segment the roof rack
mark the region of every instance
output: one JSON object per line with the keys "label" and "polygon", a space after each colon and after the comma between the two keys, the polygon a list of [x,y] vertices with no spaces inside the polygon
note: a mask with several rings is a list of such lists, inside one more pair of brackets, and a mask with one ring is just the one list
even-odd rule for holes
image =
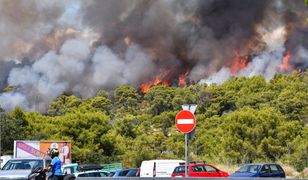
{"label": "roof rack", "polygon": [[[207,163],[204,161],[190,161],[190,164],[198,164],[196,163],[205,164]],[[181,165],[185,165],[187,163],[185,162],[181,163],[179,164]]]}
{"label": "roof rack", "polygon": [[81,164],[83,165],[79,165],[78,164],[77,169],[79,172],[93,170],[100,170],[104,168],[100,165],[98,164]]}

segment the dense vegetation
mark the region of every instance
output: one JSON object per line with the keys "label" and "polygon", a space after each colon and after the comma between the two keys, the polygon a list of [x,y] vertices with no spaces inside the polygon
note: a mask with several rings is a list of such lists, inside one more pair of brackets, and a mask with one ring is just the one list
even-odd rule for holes
{"label": "dense vegetation", "polygon": [[220,85],[192,85],[184,87],[165,87],[161,85],[153,87],[145,94],[129,86],[119,86],[112,92],[99,91],[95,98],[81,99],[75,96],[65,94],[60,96],[51,103],[47,114],[42,114],[35,112],[25,112],[21,109],[17,108],[11,112],[2,113],[2,151],[8,153],[13,151],[13,140],[19,139],[40,140],[73,140],[72,155],[73,159],[84,163],[107,162],[121,162],[128,167],[139,167],[141,160],[157,158],[179,158],[184,159],[184,135],[175,129],[175,116],[183,104],[192,103],[199,104],[196,112],[197,122],[196,132],[191,144],[191,159],[196,160],[202,160],[213,163],[239,164],[243,163],[264,161],[279,162],[295,166],[299,171],[308,166],[308,73],[295,72],[288,75],[277,74],[269,83],[261,76],[256,76],[251,78],[239,77],[230,80]]}

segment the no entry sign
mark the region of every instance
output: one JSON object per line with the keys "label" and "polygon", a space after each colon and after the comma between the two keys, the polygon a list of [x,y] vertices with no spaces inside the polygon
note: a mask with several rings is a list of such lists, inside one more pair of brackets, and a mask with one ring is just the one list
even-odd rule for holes
{"label": "no entry sign", "polygon": [[192,131],[195,127],[196,123],[196,119],[194,115],[194,114],[187,110],[181,110],[177,115],[175,121],[176,126],[178,130],[184,133],[188,133]]}

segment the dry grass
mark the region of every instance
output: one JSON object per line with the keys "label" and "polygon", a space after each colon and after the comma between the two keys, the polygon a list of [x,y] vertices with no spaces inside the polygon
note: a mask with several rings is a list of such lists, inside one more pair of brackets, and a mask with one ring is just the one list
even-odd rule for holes
{"label": "dry grass", "polygon": [[304,169],[303,172],[304,177],[308,178],[308,167]]}
{"label": "dry grass", "polygon": [[295,170],[295,168],[289,165],[282,165],[282,167],[284,170],[286,174],[286,176],[292,178],[297,177],[301,174]]}

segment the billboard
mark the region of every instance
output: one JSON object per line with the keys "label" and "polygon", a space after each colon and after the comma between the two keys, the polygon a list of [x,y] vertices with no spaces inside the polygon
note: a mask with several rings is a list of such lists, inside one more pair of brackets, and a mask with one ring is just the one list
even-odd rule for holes
{"label": "billboard", "polygon": [[71,163],[71,145],[70,141],[40,141],[40,149],[43,153],[44,152],[48,153],[50,149],[54,148],[58,148],[59,152],[59,157],[63,164],[67,164]]}
{"label": "billboard", "polygon": [[15,141],[14,142],[14,158],[33,157],[47,157],[49,153],[49,150],[53,148],[58,148],[59,150],[59,157],[63,164],[66,164],[71,163],[71,142],[69,141],[31,141],[17,140]]}

